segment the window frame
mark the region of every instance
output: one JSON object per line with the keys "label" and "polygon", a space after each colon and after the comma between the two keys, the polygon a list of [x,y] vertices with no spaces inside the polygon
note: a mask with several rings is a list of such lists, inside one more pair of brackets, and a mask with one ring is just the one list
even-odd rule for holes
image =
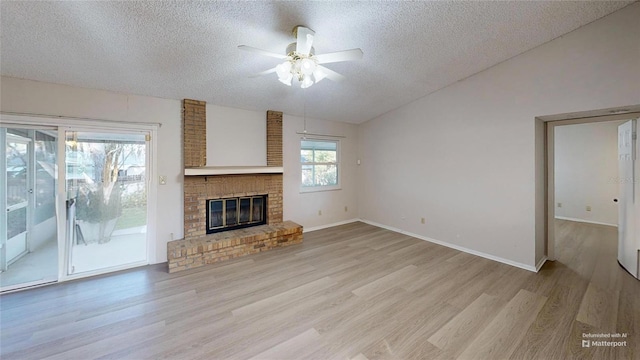
{"label": "window frame", "polygon": [[[305,138],[301,138],[299,144],[299,151],[298,156],[300,157],[299,174],[298,178],[300,182],[300,193],[307,193],[327,191],[341,190],[341,183],[340,179],[341,175],[341,144],[339,139],[329,139],[310,137]],[[336,162],[303,162],[301,152],[304,150],[302,145],[303,141],[311,141],[331,143],[336,143]],[[303,166],[309,166],[309,165],[313,166],[320,165],[335,165],[337,174],[336,177],[336,185],[322,185],[304,186],[302,183],[302,170]]]}

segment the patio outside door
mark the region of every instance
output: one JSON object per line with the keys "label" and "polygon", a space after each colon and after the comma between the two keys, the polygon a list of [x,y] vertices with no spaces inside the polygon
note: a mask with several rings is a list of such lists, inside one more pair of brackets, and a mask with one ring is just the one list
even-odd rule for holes
{"label": "patio outside door", "polygon": [[56,170],[56,155],[57,141],[55,129],[43,127],[24,128],[19,126],[0,126],[0,202],[0,271],[0,291],[8,291],[58,280],[58,267],[57,218],[55,208]]}
{"label": "patio outside door", "polygon": [[147,199],[148,143],[144,133],[77,131],[66,131],[65,157],[66,161],[67,220],[69,250],[68,257],[68,275],[89,272],[102,272],[106,269],[110,269],[147,263]]}

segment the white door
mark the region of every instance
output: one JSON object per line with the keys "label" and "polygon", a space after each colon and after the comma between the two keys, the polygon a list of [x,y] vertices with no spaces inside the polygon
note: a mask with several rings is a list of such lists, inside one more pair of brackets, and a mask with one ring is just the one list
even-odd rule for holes
{"label": "white door", "polygon": [[636,141],[635,137],[636,129],[636,120],[631,120],[621,124],[618,128],[618,151],[620,186],[619,192],[618,243],[618,261],[625,269],[635,277],[638,278],[638,245],[635,233],[635,202],[635,179]]}

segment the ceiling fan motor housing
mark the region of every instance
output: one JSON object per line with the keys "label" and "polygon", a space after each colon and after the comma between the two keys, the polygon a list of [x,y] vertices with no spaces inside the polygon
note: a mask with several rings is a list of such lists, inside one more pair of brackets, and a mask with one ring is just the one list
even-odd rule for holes
{"label": "ceiling fan motor housing", "polygon": [[[297,44],[297,42],[293,42],[288,45],[286,49],[286,55],[294,58],[297,57],[301,58],[302,56],[296,52]],[[314,55],[315,55],[315,48],[311,47],[308,58]]]}

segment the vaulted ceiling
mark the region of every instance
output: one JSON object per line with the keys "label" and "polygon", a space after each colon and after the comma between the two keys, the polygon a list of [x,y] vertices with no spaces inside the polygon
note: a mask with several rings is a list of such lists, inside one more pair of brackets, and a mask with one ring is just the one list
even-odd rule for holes
{"label": "vaulted ceiling", "polygon": [[[142,2],[1,1],[1,19],[0,70],[2,75],[83,87],[175,99],[191,98],[219,105],[254,110],[276,109],[291,114],[316,118],[359,123],[376,117],[567,33],[622,8],[634,1],[552,1],[462,2],[458,1],[416,2],[302,2],[200,2]],[[254,79],[248,76],[273,67],[278,63],[277,59],[239,51],[237,46],[244,44],[283,54],[288,44],[294,41],[291,31],[295,25],[303,25],[316,31],[314,46],[317,54],[361,47],[365,55],[361,61],[327,64],[331,68],[347,77],[341,82],[323,81],[305,90],[296,86],[288,87],[278,82],[275,73]]]}

